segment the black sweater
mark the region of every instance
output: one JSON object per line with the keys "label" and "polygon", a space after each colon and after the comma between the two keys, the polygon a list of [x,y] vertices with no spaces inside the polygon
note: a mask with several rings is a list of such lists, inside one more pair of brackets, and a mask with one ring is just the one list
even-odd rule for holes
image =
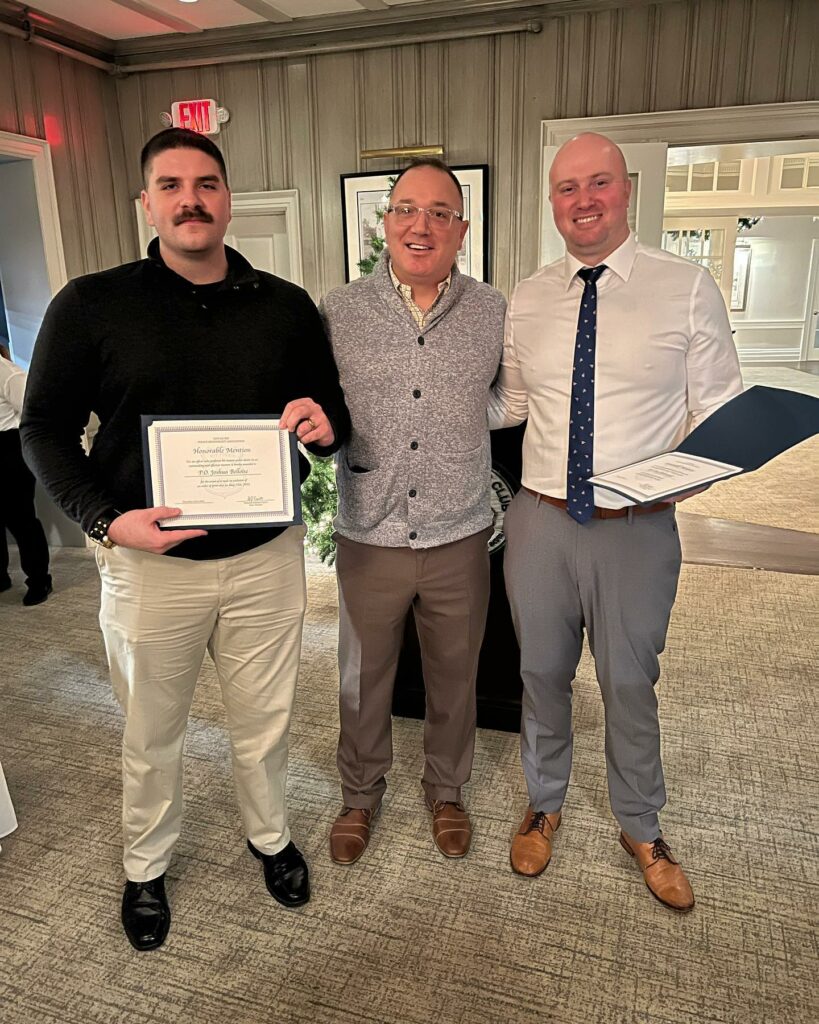
{"label": "black sweater", "polygon": [[[229,269],[224,282],[198,287],[170,270],[160,259],[158,240],[152,241],[145,260],[73,280],[53,299],[46,313],[34,350],[20,430],[26,459],[56,504],[87,531],[100,515],[146,507],[140,415],[277,415],[292,398],[310,397],[325,409],[336,433],[334,446],[310,450],[329,456],[348,438],[350,423],[332,353],[315,305],[303,289],[270,274],[257,271],[237,252],[226,247]],[[174,547],[168,554],[195,559],[219,558],[244,552],[277,536],[282,527],[245,529],[221,529]],[[101,422],[89,456],[83,449],[80,438],[93,410]]]}

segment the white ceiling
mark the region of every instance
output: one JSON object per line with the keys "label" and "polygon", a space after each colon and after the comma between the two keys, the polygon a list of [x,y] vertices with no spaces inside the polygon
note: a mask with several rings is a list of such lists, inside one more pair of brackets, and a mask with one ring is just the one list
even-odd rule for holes
{"label": "white ceiling", "polygon": [[118,40],[177,32],[196,33],[203,30],[264,23],[284,24],[308,18],[371,11],[386,10],[428,2],[428,0],[197,0],[191,3],[180,0],[33,0],[32,8],[113,40]]}

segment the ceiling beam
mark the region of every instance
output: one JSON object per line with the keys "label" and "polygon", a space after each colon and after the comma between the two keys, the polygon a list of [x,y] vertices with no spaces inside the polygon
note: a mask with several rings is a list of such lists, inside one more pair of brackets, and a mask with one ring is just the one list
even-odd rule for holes
{"label": "ceiling beam", "polygon": [[203,31],[200,27],[190,22],[172,15],[141,0],[112,0],[115,4],[141,15],[176,32],[187,33],[198,33]]}
{"label": "ceiling beam", "polygon": [[368,10],[375,11],[390,9],[390,5],[385,2],[385,0],[355,0],[360,6]]}
{"label": "ceiling beam", "polygon": [[234,0],[238,5],[260,16],[273,23],[281,23],[292,22],[292,18],[265,0]]}

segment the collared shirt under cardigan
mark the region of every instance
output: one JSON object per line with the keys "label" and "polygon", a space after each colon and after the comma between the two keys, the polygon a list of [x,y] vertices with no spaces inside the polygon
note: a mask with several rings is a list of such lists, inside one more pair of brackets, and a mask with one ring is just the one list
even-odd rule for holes
{"label": "collared shirt under cardigan", "polygon": [[451,284],[451,273],[442,281],[438,283],[436,296],[431,306],[427,310],[423,310],[413,299],[411,285],[403,283],[399,280],[390,261],[388,265],[391,279],[396,290],[402,297],[416,324],[420,329],[425,326],[441,296],[447,292]]}
{"label": "collared shirt under cardigan", "polygon": [[437,299],[424,328],[420,330],[389,277],[389,252],[385,249],[372,274],[328,294],[321,304],[352,420],[352,434],[338,457],[339,509],[335,524],[339,534],[360,543],[392,547],[426,548],[454,542],[490,526],[492,519],[489,493],[491,460],[485,403],[500,360],[505,300],[495,288],[452,270],[450,287]]}
{"label": "collared shirt under cardigan", "polygon": [[[706,269],[669,253],[642,245],[632,235],[604,261],[608,268],[597,284],[598,301],[594,430],[594,472],[601,473],[675,448],[689,432],[720,406],[742,391],[739,363],[722,294]],[[556,498],[566,498],[567,447],[573,358],[582,284],[576,273],[584,265],[569,254],[517,285],[507,313],[502,367],[489,411],[492,429],[528,420],[523,449],[523,485]],[[595,505],[618,509],[628,504],[627,499],[595,487]]]}
{"label": "collared shirt under cardigan", "polygon": [[[26,456],[57,505],[86,530],[110,508],[121,512],[146,506],[140,415],[231,415],[280,413],[288,400],[308,396],[321,405],[333,425],[337,441],[328,449],[309,447],[318,454],[332,454],[348,434],[349,421],[330,348],[315,305],[303,289],[271,274],[255,270],[240,253],[227,247],[228,275],[222,282],[202,286],[191,283],[164,265],[156,238],[149,245],[147,259],[73,280],[51,302],[39,334],[30,371],[21,430]],[[183,542],[167,555],[195,559],[223,558],[248,551],[275,538],[284,528],[214,529],[205,537]],[[79,440],[92,410],[102,422],[89,456],[84,453]]]}

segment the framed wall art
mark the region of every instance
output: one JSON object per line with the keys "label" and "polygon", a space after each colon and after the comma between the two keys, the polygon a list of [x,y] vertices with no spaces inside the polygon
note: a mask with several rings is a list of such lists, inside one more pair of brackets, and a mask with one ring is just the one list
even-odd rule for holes
{"label": "framed wall art", "polygon": [[[342,207],[344,232],[345,277],[348,282],[370,273],[384,245],[384,230],[383,219],[392,186],[401,171],[341,174]],[[456,260],[460,271],[481,281],[489,280],[488,230],[488,165],[451,167],[461,185],[464,195],[464,216],[470,225]]]}

